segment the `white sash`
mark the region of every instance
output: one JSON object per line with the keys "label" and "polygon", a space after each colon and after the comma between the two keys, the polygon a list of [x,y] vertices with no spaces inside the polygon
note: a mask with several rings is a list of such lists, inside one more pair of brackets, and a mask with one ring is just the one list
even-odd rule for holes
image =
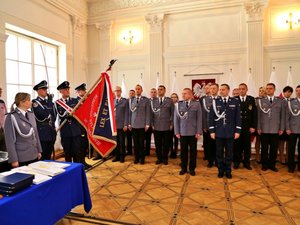
{"label": "white sash", "polygon": [[268,110],[264,110],[261,105],[261,99],[258,99],[258,104],[260,108],[260,109],[263,113],[268,114],[270,115],[271,109],[270,107]]}
{"label": "white sash", "polygon": [[295,117],[300,115],[300,111],[299,109],[297,113],[294,113],[291,106],[291,101],[288,101],[288,107],[290,112],[294,117],[295,115]]}
{"label": "white sash", "polygon": [[206,112],[209,113],[211,111],[207,108],[206,103],[206,99],[205,101],[206,98],[204,96],[203,101],[203,106]]}
{"label": "white sash", "polygon": [[182,115],[180,115],[178,107],[178,103],[175,103],[175,107],[177,114],[178,115],[180,119],[187,119],[187,116],[188,112],[186,112]]}
{"label": "white sash", "polygon": [[153,105],[153,101],[154,100],[150,101],[151,108],[154,113],[158,113],[160,110],[160,108],[154,109]]}
{"label": "white sash", "polygon": [[[69,106],[63,101],[61,99],[57,99],[59,100],[56,100],[55,104],[56,110],[59,116],[62,117],[66,116],[67,114],[72,112],[73,109]],[[57,109],[56,103],[57,104],[58,104],[63,108],[65,109],[65,112],[62,114],[61,115]]]}
{"label": "white sash", "polygon": [[[19,126],[14,115],[12,113],[11,115],[12,127],[15,127],[19,135],[24,138],[28,138],[32,136],[34,133],[34,131],[32,127],[30,129],[28,133],[29,134],[23,134],[20,130]],[[16,137],[14,137],[15,139],[13,140],[16,140]]]}
{"label": "white sash", "polygon": [[213,103],[213,109],[217,117],[218,118],[214,120],[217,121],[221,120],[219,119],[224,119],[226,115],[224,110],[222,113],[223,114],[219,114],[216,108],[216,102],[214,98],[212,105]]}

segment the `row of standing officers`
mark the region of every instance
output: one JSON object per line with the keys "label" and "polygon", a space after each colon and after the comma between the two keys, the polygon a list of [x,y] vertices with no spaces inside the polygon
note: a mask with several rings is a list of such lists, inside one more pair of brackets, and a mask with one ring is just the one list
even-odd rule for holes
{"label": "row of standing officers", "polygon": [[[136,85],[134,98],[126,99],[121,97],[122,89],[117,86],[115,90],[115,113],[117,128],[117,147],[115,151],[116,156],[114,160],[124,162],[125,158],[125,133],[131,130],[134,143],[134,163],[145,164],[145,155],[144,140],[148,130],[153,129],[157,159],[156,164],[168,164],[169,145],[172,134],[170,131],[174,130],[175,136],[180,139],[181,149],[181,167],[180,176],[188,172],[193,176],[195,175],[197,152],[197,139],[203,134],[204,152],[208,161],[208,167],[212,167],[215,163],[218,167],[218,177],[232,177],[231,170],[232,160],[236,169],[243,163],[245,168],[252,169],[250,165],[251,145],[251,134],[256,132],[261,136],[262,150],[261,156],[262,170],[270,169],[277,172],[276,161],[279,136],[285,131],[292,137],[289,147],[289,171],[293,172],[295,168],[295,146],[300,134],[300,86],[296,88],[296,98],[287,101],[274,96],[275,85],[271,83],[266,85],[267,97],[255,99],[247,94],[247,84],[239,84],[240,96],[235,98],[229,96],[230,87],[226,84],[211,84],[207,88],[207,94],[198,100],[194,100],[192,90],[188,88],[182,90],[182,100],[174,105],[171,98],[165,96],[167,90],[162,84],[158,88],[158,97],[149,99],[142,95],[143,90],[141,85]],[[47,98],[47,82],[43,81],[34,87],[38,94],[37,98],[32,101],[32,106],[37,125],[40,142],[43,150],[42,155],[44,159],[48,159],[53,151],[56,135],[54,122],[57,115],[60,122],[68,120],[61,130],[61,142],[64,150],[66,161],[72,161],[85,163],[84,158],[88,143],[85,131],[77,121],[68,114],[85,93],[85,83],[76,88],[79,98],[70,98],[69,82],[65,81],[57,87],[62,98],[53,103],[51,99]]]}

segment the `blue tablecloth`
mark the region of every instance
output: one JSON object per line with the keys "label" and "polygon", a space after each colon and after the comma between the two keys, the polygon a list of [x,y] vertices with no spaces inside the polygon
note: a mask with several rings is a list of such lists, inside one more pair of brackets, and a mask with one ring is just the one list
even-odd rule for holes
{"label": "blue tablecloth", "polygon": [[78,205],[84,204],[84,208],[86,212],[89,212],[92,206],[89,190],[83,165],[78,163],[73,163],[68,167],[67,167],[65,172],[54,177],[50,180],[40,184],[32,186],[12,196],[0,199],[0,225],[52,225],[65,216],[73,208]]}

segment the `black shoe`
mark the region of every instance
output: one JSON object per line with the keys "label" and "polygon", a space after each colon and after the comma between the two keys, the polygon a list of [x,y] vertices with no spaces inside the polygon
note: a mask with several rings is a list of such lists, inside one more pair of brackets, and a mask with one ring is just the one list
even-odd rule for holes
{"label": "black shoe", "polygon": [[170,158],[174,159],[178,158],[177,157],[176,153],[172,154],[174,153],[171,153]]}
{"label": "black shoe", "polygon": [[294,173],[295,169],[293,168],[289,168],[288,171],[288,173]]}
{"label": "black shoe", "polygon": [[116,158],[115,158],[111,161],[114,162],[120,161],[120,159]]}
{"label": "black shoe", "polygon": [[209,162],[207,166],[208,168],[212,168],[213,166],[213,162]]}
{"label": "black shoe", "polygon": [[168,161],[166,160],[164,160],[163,163],[164,165],[168,165]]}
{"label": "black shoe", "polygon": [[135,159],[134,162],[134,164],[138,164],[139,160]]}
{"label": "black shoe", "polygon": [[233,168],[236,169],[240,168],[239,167],[239,164],[238,163],[234,163],[234,164]]}
{"label": "black shoe", "polygon": [[226,172],[226,176],[229,180],[230,178],[231,180],[232,176],[231,172]]}
{"label": "black shoe", "polygon": [[158,160],[154,163],[157,165],[163,163],[159,160]]}
{"label": "black shoe", "polygon": [[126,155],[132,155],[132,152],[126,152]]}
{"label": "black shoe", "polygon": [[246,168],[248,170],[252,170],[252,167],[250,165],[247,165],[243,167]]}
{"label": "black shoe", "polygon": [[193,170],[189,172],[191,176],[195,176],[195,171]]}
{"label": "black shoe", "polygon": [[121,160],[120,158],[120,163],[124,163],[125,161],[125,159],[123,157]]}
{"label": "black shoe", "polygon": [[267,171],[268,168],[264,166],[263,166],[261,170],[263,171]]}
{"label": "black shoe", "polygon": [[181,170],[179,173],[179,175],[183,175],[188,171],[184,170]]}
{"label": "black shoe", "polygon": [[223,178],[224,174],[223,172],[219,172],[218,174],[218,178]]}
{"label": "black shoe", "polygon": [[278,172],[279,170],[275,167],[272,167],[269,169],[275,172]]}
{"label": "black shoe", "polygon": [[145,160],[141,160],[140,163],[142,165],[144,165],[145,164]]}

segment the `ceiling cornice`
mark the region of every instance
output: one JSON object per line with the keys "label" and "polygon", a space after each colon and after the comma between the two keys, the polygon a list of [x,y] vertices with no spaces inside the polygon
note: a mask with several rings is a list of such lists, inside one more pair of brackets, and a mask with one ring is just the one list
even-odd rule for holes
{"label": "ceiling cornice", "polygon": [[45,1],[63,11],[71,16],[79,18],[85,24],[87,23],[88,17],[88,5],[86,0],[79,0],[75,1],[69,0],[45,0]]}
{"label": "ceiling cornice", "polygon": [[[138,17],[142,17],[148,14],[158,14],[156,13],[170,14],[196,11],[213,9],[222,8],[234,7],[239,6],[244,7],[244,3],[259,3],[265,6],[268,2],[268,0],[214,0],[216,1],[208,0],[161,0],[139,1],[119,0],[121,1],[102,0],[97,2],[91,2],[88,4],[89,12],[88,24],[92,25],[98,22],[103,21],[129,18]],[[138,2],[140,3],[135,5],[132,3],[130,6],[129,2]],[[109,2],[111,4],[104,4]],[[127,6],[124,2],[128,3]]]}

